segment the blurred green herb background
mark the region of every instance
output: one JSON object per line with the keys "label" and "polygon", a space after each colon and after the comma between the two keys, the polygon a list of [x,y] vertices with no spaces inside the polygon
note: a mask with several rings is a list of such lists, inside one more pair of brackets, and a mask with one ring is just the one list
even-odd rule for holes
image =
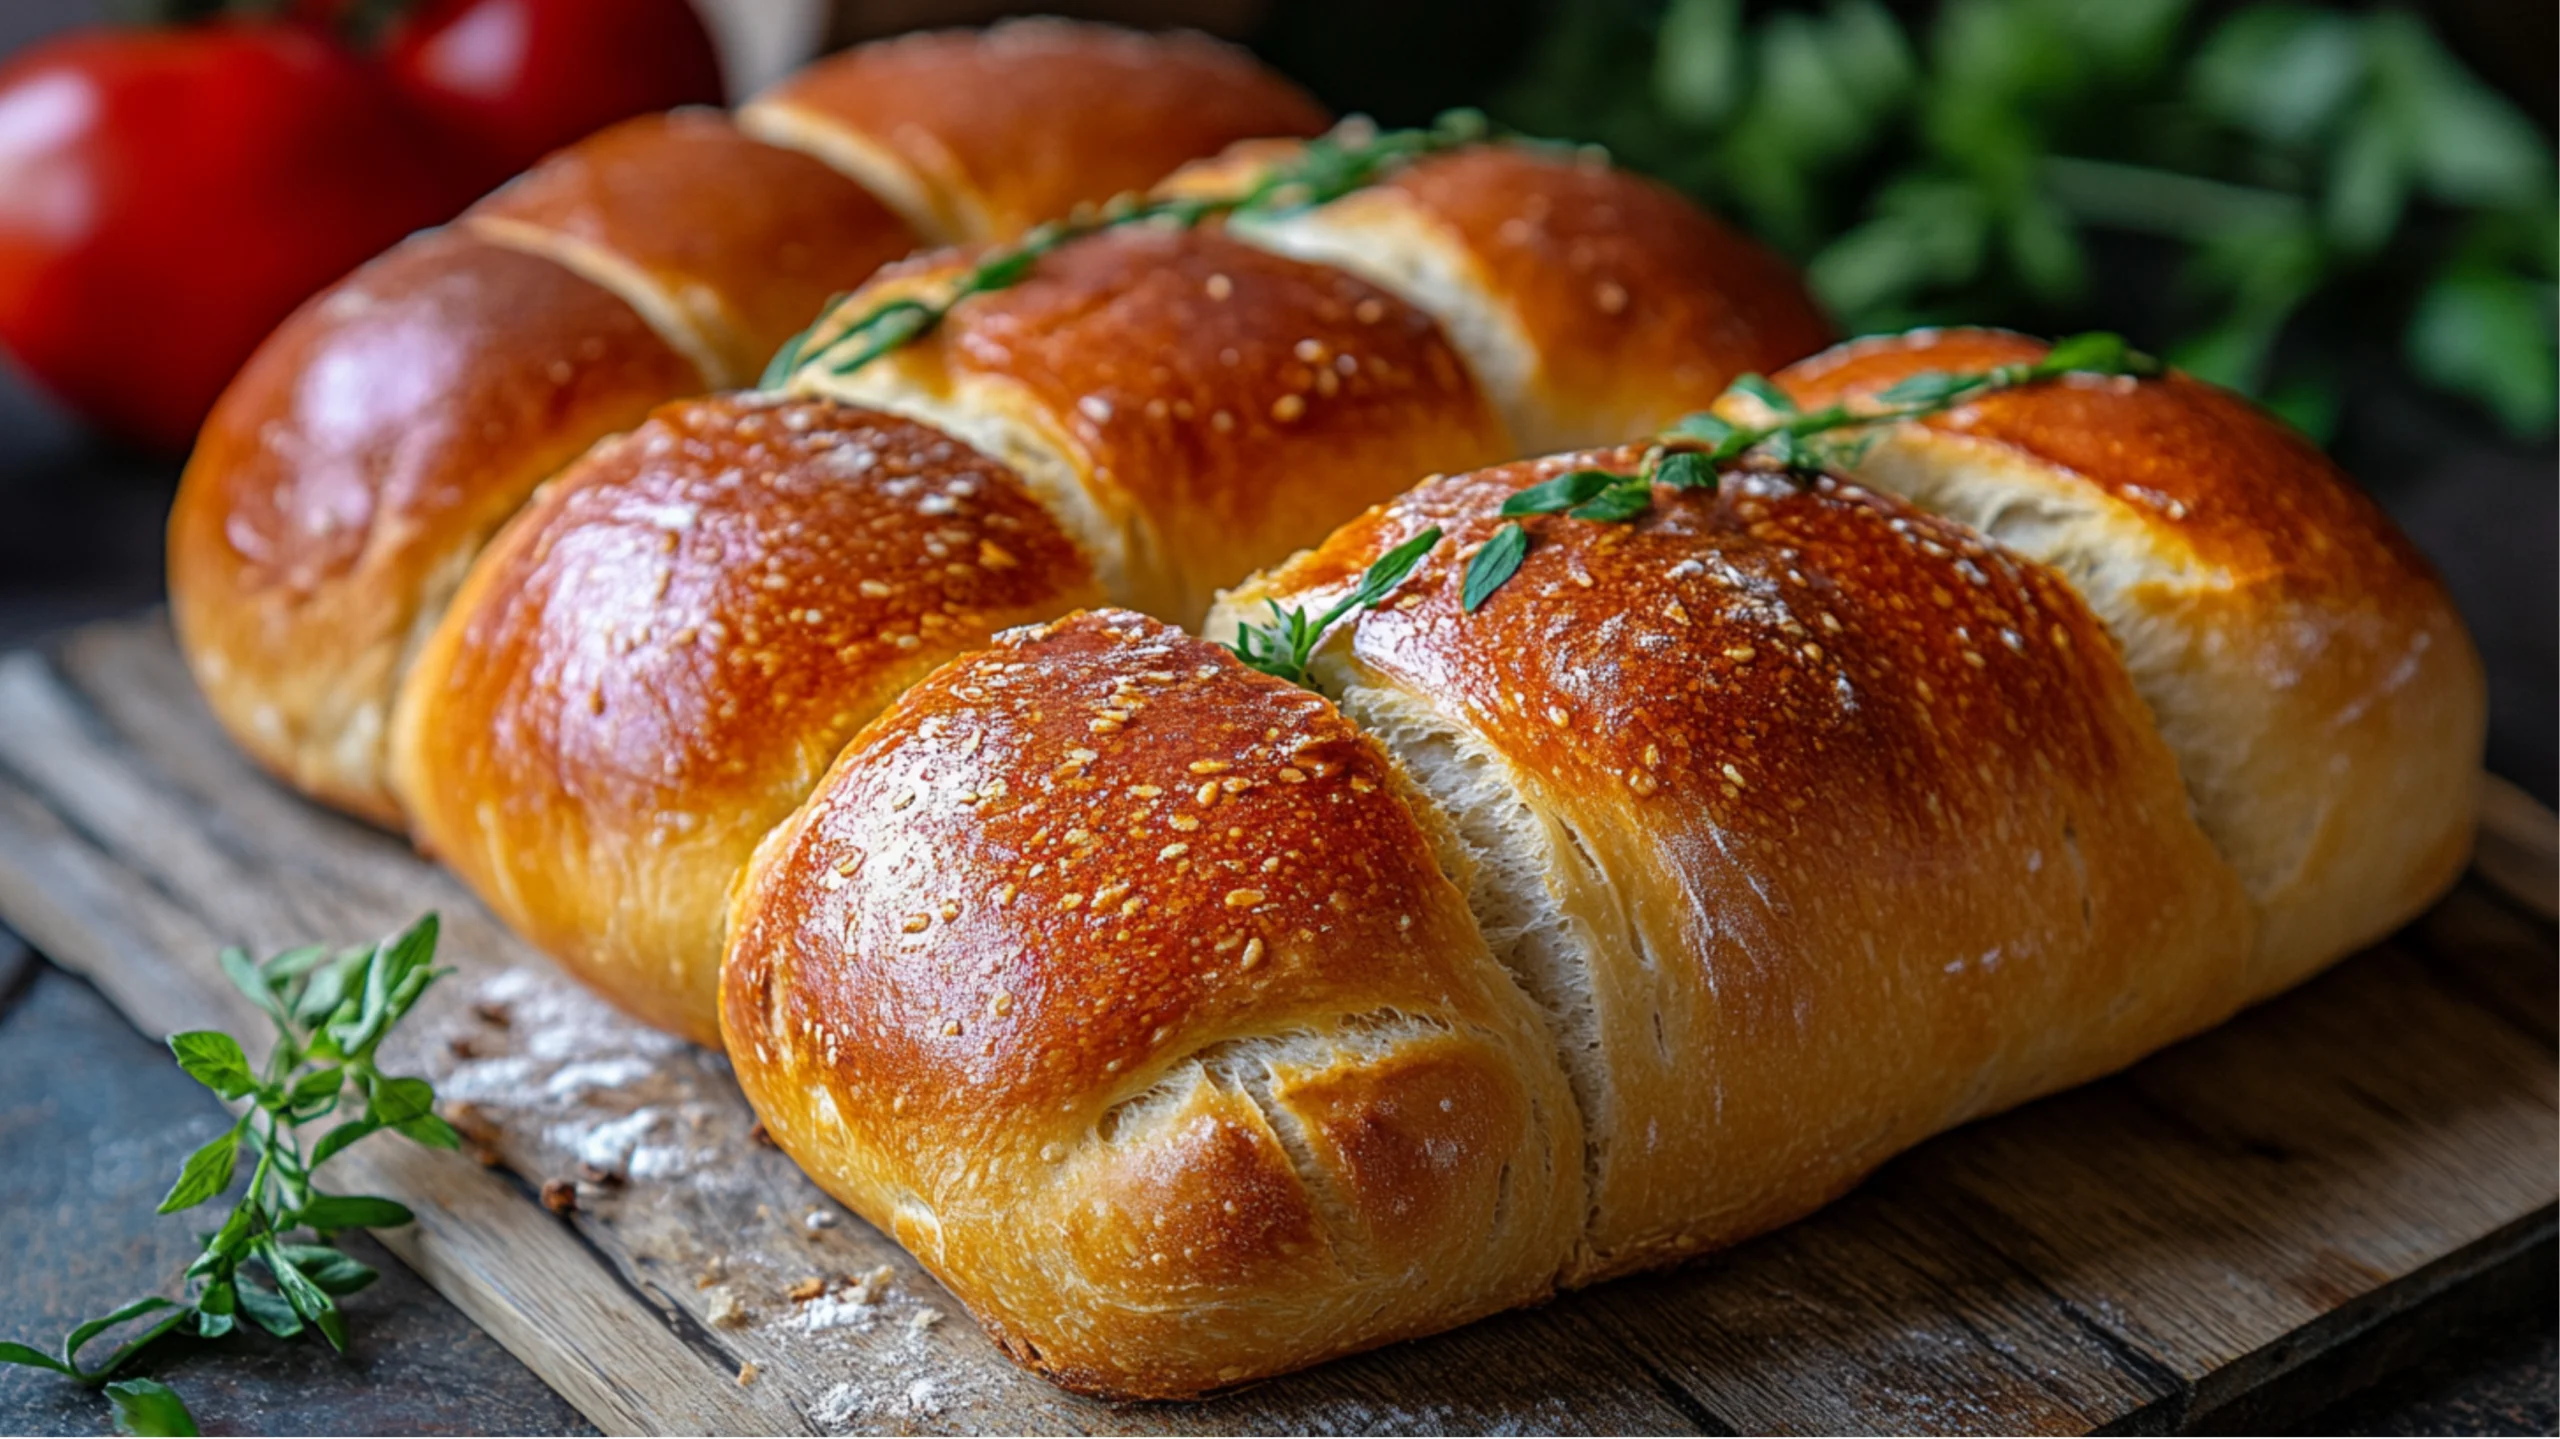
{"label": "blurred green herb background", "polygon": [[[2560,232],[2551,148],[2543,130],[2449,51],[2426,20],[2409,11],[2160,0],[1945,0],[1935,6],[1838,0],[1746,5],[1740,0],[1472,0],[1501,14],[1399,37],[1393,13],[1319,0],[1290,17],[1311,41],[1356,19],[1371,52],[1409,70],[1475,73],[1471,99],[1519,130],[1606,145],[1617,159],[1691,193],[1794,258],[1850,333],[1941,321],[2001,324],[2048,334],[2111,325],[2197,374],[2254,394],[2323,439],[2339,416],[2342,335],[2363,353],[2384,345],[2423,384],[2473,402],[2518,439],[2540,439],[2554,428]],[[1329,68],[1343,66],[1343,99],[1387,98],[1344,60],[1282,35],[1284,58],[1326,91]]]}

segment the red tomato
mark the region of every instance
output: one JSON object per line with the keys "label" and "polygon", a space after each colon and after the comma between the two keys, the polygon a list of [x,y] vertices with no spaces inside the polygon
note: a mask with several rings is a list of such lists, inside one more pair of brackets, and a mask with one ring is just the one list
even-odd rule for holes
{"label": "red tomato", "polygon": [[427,0],[402,16],[386,39],[382,61],[414,102],[456,132],[471,137],[493,158],[499,177],[517,172],[551,151],[625,117],[691,103],[721,104],[724,94],[715,46],[689,0]]}
{"label": "red tomato", "polygon": [[150,443],[183,448],[224,384],[260,341],[300,300],[413,230],[445,219],[470,198],[470,180],[442,158],[447,149],[362,60],[315,32],[294,26],[216,24],[196,29],[84,32],[26,51],[0,70],[0,342],[47,386],[95,420]]}

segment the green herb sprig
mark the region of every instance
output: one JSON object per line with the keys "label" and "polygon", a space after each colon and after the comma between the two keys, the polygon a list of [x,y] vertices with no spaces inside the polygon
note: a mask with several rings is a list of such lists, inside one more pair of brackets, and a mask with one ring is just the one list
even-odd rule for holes
{"label": "green herb sprig", "polygon": [[1436,525],[1414,536],[1385,553],[1368,568],[1358,586],[1317,617],[1310,619],[1301,606],[1283,610],[1276,600],[1266,602],[1274,618],[1269,624],[1240,624],[1236,640],[1225,647],[1248,667],[1300,685],[1307,685],[1307,666],[1316,644],[1333,624],[1356,609],[1375,609],[1389,597],[1443,536]]}
{"label": "green herb sprig", "polygon": [[[150,1344],[184,1328],[209,1339],[231,1332],[243,1318],[282,1338],[313,1328],[340,1352],[347,1346],[346,1320],[335,1300],[372,1284],[378,1272],[331,1245],[333,1233],[352,1228],[389,1228],[413,1222],[412,1212],[388,1198],[331,1194],[317,1187],[315,1171],[353,1144],[384,1129],[433,1148],[459,1149],[460,1137],[434,1110],[435,1093],[426,1079],[383,1074],[376,1057],[384,1038],[444,971],[432,966],[439,922],[432,913],[378,945],[337,950],[316,946],[293,949],[258,963],[236,948],[221,952],[225,975],[269,1017],[277,1037],[264,1065],[254,1069],[239,1041],[216,1030],[171,1035],[168,1044],[180,1067],[224,1100],[247,1105],[231,1127],[192,1153],[158,1209],[163,1215],[195,1208],[229,1191],[244,1151],[256,1158],[247,1187],[184,1273],[191,1296],[186,1302],[151,1295],[72,1329],[54,1354],[20,1343],[0,1343],[0,1362],[47,1369],[110,1394],[122,1432],[194,1434],[193,1420],[178,1395],[152,1380],[106,1381]],[[83,1365],[81,1352],[99,1337],[148,1316],[152,1321],[95,1365]],[[351,1094],[364,1106],[305,1147],[298,1129],[339,1112]]]}
{"label": "green herb sprig", "polygon": [[[1943,412],[1971,398],[2072,375],[2145,376],[2159,373],[2159,361],[2130,348],[2120,335],[2090,331],[2057,341],[2039,360],[2006,364],[1975,372],[1917,371],[1855,408],[1838,403],[1814,411],[1802,411],[1788,395],[1760,375],[1745,374],[1728,386],[1727,397],[1746,396],[1773,415],[1764,425],[1740,424],[1708,411],[1687,416],[1657,437],[1633,473],[1587,468],[1570,471],[1510,495],[1497,512],[1508,520],[1469,561],[1460,596],[1465,612],[1476,612],[1517,572],[1531,544],[1521,518],[1552,514],[1605,523],[1630,523],[1651,512],[1655,487],[1715,490],[1719,465],[1755,455],[1787,470],[1848,469],[1862,459],[1875,427]],[[1859,436],[1845,443],[1833,437],[1855,431]]]}
{"label": "green herb sprig", "polygon": [[1492,130],[1482,113],[1462,109],[1445,112],[1427,129],[1381,130],[1356,117],[1308,143],[1289,159],[1262,172],[1251,184],[1230,194],[1148,198],[1127,194],[1064,220],[1037,225],[1013,244],[990,250],[939,298],[902,297],[881,302],[811,348],[852,297],[836,295],[813,324],[780,347],[762,375],[761,388],[778,389],[806,367],[846,376],[934,330],[966,298],[1019,285],[1042,257],[1075,240],[1115,228],[1154,223],[1187,230],[1215,217],[1241,213],[1283,214],[1321,205],[1371,185],[1414,160],[1487,140]]}

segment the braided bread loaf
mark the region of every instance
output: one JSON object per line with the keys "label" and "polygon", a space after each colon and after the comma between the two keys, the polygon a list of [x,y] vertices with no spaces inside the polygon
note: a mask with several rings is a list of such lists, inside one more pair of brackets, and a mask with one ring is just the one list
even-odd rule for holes
{"label": "braided bread loaf", "polygon": [[[1383,606],[1344,619],[1314,651],[1314,696],[1145,617],[1102,610],[1011,633],[919,681],[847,747],[805,806],[761,845],[733,905],[722,1015],[737,1076],[773,1135],[822,1184],[913,1250],[1021,1361],[1094,1393],[1175,1397],[1276,1372],[1739,1240],[1810,1211],[1928,1134],[2119,1067],[2293,981],[2422,906],[2460,866],[2484,716],[2478,662],[2433,577],[2318,452],[2231,396],[2177,378],[2073,378],[1993,396],[1878,438],[1850,476],[1731,466],[1715,490],[1658,488],[1637,523],[1541,518],[1518,574],[1470,614],[1460,580],[1506,497],[1579,466],[1634,471],[1640,450],[1601,450],[1429,480],[1224,598],[1206,630],[1223,636],[1273,602],[1317,610],[1427,526],[1447,534]],[[1845,346],[1776,377],[1804,401],[2041,353],[2018,337],[1964,331]]]}
{"label": "braided bread loaf", "polygon": [[[563,335],[617,320],[635,338],[542,391],[543,352],[481,340],[487,371],[425,371],[407,405],[459,406],[505,483],[313,490],[400,513],[342,550],[255,487],[202,500],[193,523],[297,584],[327,652],[244,679],[219,641],[196,660],[324,795],[408,822],[494,908],[621,1006],[728,1052],[769,1131],[823,1186],[913,1250],[1023,1363],[1097,1394],[1176,1397],[1275,1373],[1733,1242],[1816,1208],[1893,1153],[1949,1126],[2119,1067],[2287,985],[2415,912],[2461,864],[2483,719],[2479,666],[2432,575],[2319,454],[2243,403],[2190,381],[2066,378],[1880,430],[1833,474],[1735,462],[1714,488],[1659,488],[1634,524],[1545,517],[1515,577],[1477,605],[1462,580],[1506,498],[1580,466],[1636,471],[1642,446],[1495,463],[1649,432],[1820,343],[1822,323],[1782,267],[1656,188],[1577,155],[1493,145],[1429,159],[1332,204],[1193,230],[1116,229],[1067,244],[908,345],[843,372],[823,362],[844,321],[821,324],[785,394],[715,395],[632,413],[662,370],[709,376],[788,321],[695,292],[719,257],[598,241],[574,219],[610,179],[531,181],[381,267],[470,281]],[[938,148],[898,129],[818,142],[810,115],[897,92],[808,85],[749,127],[827,157],[915,227],[1002,229],[1037,211],[997,195],[966,104]],[[1920,372],[2019,363],[2043,352],[2020,337],[1954,331],[1847,345],[1777,373],[1805,406],[1873,397]],[[1391,599],[1332,628],[1299,689],[1166,622],[1225,636],[1273,604],[1321,611],[1400,545],[1443,533]],[[406,323],[397,300],[279,336],[278,373],[308,388]],[[507,520],[567,455],[499,440],[543,406],[630,431],[595,446]],[[945,291],[974,261],[965,249],[891,265],[833,316]],[[1174,179],[1171,190],[1233,184],[1288,148],[1252,145]],[[172,583],[217,617],[246,608],[217,572]],[[573,269],[643,298],[534,282]]]}
{"label": "braided bread loaf", "polygon": [[480,547],[538,485],[603,436],[629,429],[666,400],[747,382],[830,293],[849,289],[920,242],[1005,238],[1035,219],[1154,182],[1177,165],[1249,136],[1313,134],[1325,117],[1305,95],[1232,49],[1196,36],[1143,36],[1092,26],[1039,20],[886,41],[822,60],[726,118],[694,111],[629,121],[560,152],[447,227],[408,240],[306,304],[255,355],[215,408],[190,460],[169,525],[170,590],[181,647],[216,714],[251,755],[308,794],[389,826],[403,820],[383,775],[386,724],[400,675]]}

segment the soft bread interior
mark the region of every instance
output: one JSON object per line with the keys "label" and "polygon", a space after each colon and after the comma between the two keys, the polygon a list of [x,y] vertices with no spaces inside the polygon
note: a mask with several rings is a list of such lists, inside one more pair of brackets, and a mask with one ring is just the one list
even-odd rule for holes
{"label": "soft bread interior", "polygon": [[503,216],[468,215],[458,223],[480,239],[551,261],[624,300],[663,340],[697,366],[710,389],[723,389],[746,382],[733,358],[741,351],[740,325],[718,298],[697,287],[689,296],[679,297],[648,275],[646,271],[604,245]]}
{"label": "soft bread interior", "polygon": [[992,225],[958,194],[942,194],[893,150],[814,111],[776,100],[758,99],[740,108],[733,117],[740,131],[764,143],[808,154],[866,188],[914,231],[923,245],[930,247],[990,236]]}
{"label": "soft bread interior", "polygon": [[1619,435],[1582,435],[1565,432],[1532,400],[1539,363],[1536,347],[1510,308],[1497,300],[1473,255],[1456,237],[1412,203],[1388,192],[1358,192],[1325,207],[1274,218],[1244,217],[1231,222],[1230,231],[1238,238],[1285,256],[1341,270],[1383,288],[1434,318],[1466,363],[1524,453],[1540,454],[1622,439]]}
{"label": "soft bread interior", "polygon": [[1479,735],[1441,712],[1430,701],[1357,664],[1351,657],[1346,631],[1339,631],[1313,658],[1311,676],[1350,721],[1374,738],[1399,765],[1415,793],[1408,796],[1435,846],[1442,869],[1459,888],[1494,958],[1534,1002],[1544,1017],[1583,1125],[1584,1193],[1596,1205],[1616,1123],[1615,1084],[1610,1074],[1599,1019],[1595,929],[1612,921],[1566,895],[1592,893],[1606,882],[1557,821],[1532,806],[1509,766]]}

